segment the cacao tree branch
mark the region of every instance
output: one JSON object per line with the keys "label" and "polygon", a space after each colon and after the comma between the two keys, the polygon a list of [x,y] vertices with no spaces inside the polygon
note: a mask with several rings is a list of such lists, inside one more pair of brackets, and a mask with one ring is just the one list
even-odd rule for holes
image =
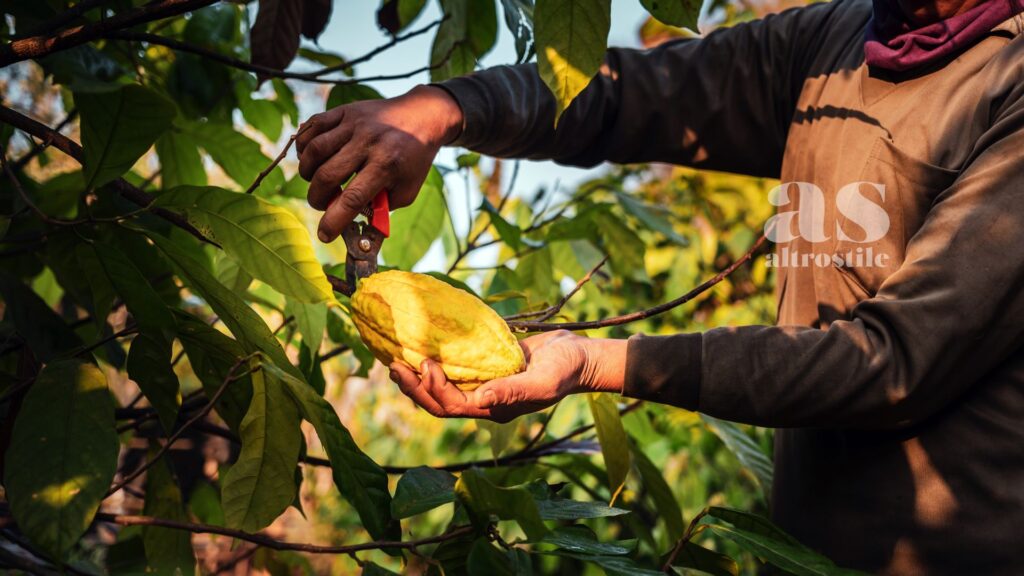
{"label": "cacao tree branch", "polygon": [[236,376],[235,372],[250,359],[251,355],[238,359],[228,372],[223,382],[204,407],[176,430],[153,456],[133,472],[123,477],[123,479],[108,490],[106,497],[111,496],[132,482],[157,462],[171,447],[192,425],[206,417],[231,383],[254,371],[252,369]]}
{"label": "cacao tree branch", "polygon": [[143,5],[138,8],[124,11],[95,23],[78,26],[50,34],[44,34],[13,41],[0,47],[0,68],[29,59],[38,58],[83,44],[101,38],[107,33],[174,16],[213,4],[220,0],[160,0]]}
{"label": "cacao tree branch", "polygon": [[565,305],[592,277],[608,260],[608,256],[606,256],[584,276],[579,280],[572,290],[565,295],[555,304],[539,311],[525,312],[504,317],[505,321],[535,317],[533,321],[538,322],[543,322],[549,319],[559,312]]}
{"label": "cacao tree branch", "polygon": [[[40,142],[30,151],[15,161],[14,166],[15,170],[21,170],[34,158],[40,154],[51,145],[53,139],[47,139]],[[74,120],[77,116],[77,109],[70,109],[64,119],[55,126],[52,130],[58,133]]]}
{"label": "cacao tree branch", "polygon": [[[0,121],[50,143],[54,147],[82,164],[85,159],[80,145],[64,135],[41,123],[4,106],[0,105]],[[110,182],[110,186],[126,199],[144,208],[149,207],[154,198],[148,193],[130,184],[122,178]],[[215,243],[204,236],[182,216],[172,211],[161,208],[153,208],[151,212],[174,225],[186,231],[201,241],[220,247]]]}
{"label": "cacao tree branch", "polygon": [[34,28],[28,32],[17,34],[11,38],[16,40],[53,33],[57,31],[92,9],[112,2],[109,0],[82,0],[73,6],[65,10],[54,18]]}
{"label": "cacao tree branch", "polygon": [[507,323],[514,332],[541,332],[557,330],[583,330],[622,325],[651,317],[665,312],[688,302],[715,286],[731,274],[742,265],[753,258],[754,254],[766,243],[766,236],[762,235],[751,247],[746,253],[713,277],[678,298],[650,308],[626,314],[593,321],[549,323],[533,321],[511,321]]}
{"label": "cacao tree branch", "polygon": [[676,573],[672,566],[681,551],[692,538],[701,531],[698,527],[699,522],[708,514],[709,508],[705,508],[693,518],[682,536],[673,547],[662,567],[662,571],[668,574],[674,574]]}
{"label": "cacao tree branch", "polygon": [[127,526],[153,526],[185,531],[196,534],[213,534],[225,536],[249,542],[265,548],[281,551],[295,551],[316,554],[350,554],[362,551],[385,549],[400,549],[413,550],[419,547],[453,540],[470,533],[475,529],[471,526],[461,526],[439,535],[409,541],[372,541],[359,544],[335,546],[285,542],[260,533],[255,534],[208,524],[175,521],[151,516],[125,515],[98,512],[95,517],[96,521]]}

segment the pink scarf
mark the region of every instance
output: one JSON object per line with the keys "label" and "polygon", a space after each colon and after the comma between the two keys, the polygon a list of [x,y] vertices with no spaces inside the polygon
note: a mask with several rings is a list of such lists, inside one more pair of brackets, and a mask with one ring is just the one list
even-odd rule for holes
{"label": "pink scarf", "polygon": [[989,0],[961,14],[945,20],[919,27],[907,21],[895,0],[873,0],[873,19],[868,23],[864,48],[866,61],[870,66],[895,71],[904,71],[930,64],[961,52],[978,42],[999,24],[1024,11],[1024,0]]}

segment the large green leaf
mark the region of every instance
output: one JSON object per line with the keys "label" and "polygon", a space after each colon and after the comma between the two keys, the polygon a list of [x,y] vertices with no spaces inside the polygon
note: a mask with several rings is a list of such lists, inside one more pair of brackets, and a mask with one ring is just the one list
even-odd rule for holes
{"label": "large green leaf", "polygon": [[649,459],[639,447],[633,444],[632,449],[633,458],[644,486],[653,501],[661,519],[665,521],[665,526],[670,540],[677,541],[681,538],[685,530],[685,524],[680,506],[668,484],[665,480],[661,470]]}
{"label": "large green leaf", "polygon": [[388,480],[386,472],[359,448],[331,405],[307,384],[269,363],[263,363],[263,369],[267,372],[268,380],[280,381],[304,418],[312,424],[330,460],[333,478],[340,492],[356,509],[364,526],[373,538],[380,539],[400,537],[399,524],[391,519],[391,497],[388,487]]}
{"label": "large green leaf", "polygon": [[156,411],[165,433],[169,434],[173,431],[181,401],[179,381],[171,365],[172,355],[171,342],[163,335],[144,331],[132,340],[127,362],[127,369],[129,377],[134,380]]}
{"label": "large green leaf", "polygon": [[160,195],[156,203],[161,206],[181,211],[206,236],[222,245],[226,252],[238,261],[245,271],[284,294],[308,303],[333,300],[333,292],[320,264],[316,259],[307,229],[291,212],[255,196],[214,187],[181,187]]}
{"label": "large green leaf", "polygon": [[510,223],[502,216],[494,205],[486,198],[484,198],[480,209],[484,211],[489,215],[491,224],[493,225],[501,241],[506,244],[514,250],[518,250],[521,246],[521,237],[522,231],[516,226]]}
{"label": "large green leaf", "polygon": [[5,306],[4,319],[12,322],[33,353],[39,360],[46,362],[76,349],[83,345],[80,339],[45,302],[28,287],[13,277],[0,270],[0,294],[3,298]]}
{"label": "large green leaf", "polygon": [[736,424],[706,415],[700,414],[701,418],[709,429],[721,439],[729,449],[738,459],[742,465],[750,470],[757,478],[765,495],[770,495],[773,478],[773,464],[768,455],[764,453],[758,444]]}
{"label": "large green leaf", "polygon": [[176,108],[173,102],[142,86],[131,84],[111,92],[87,93],[76,93],[74,98],[81,120],[84,174],[87,189],[96,188],[120,176],[130,170],[132,166],[169,127],[176,114]]}
{"label": "large green leaf", "polygon": [[464,471],[455,486],[455,494],[471,513],[475,523],[479,525],[486,525],[492,515],[502,520],[515,520],[531,540],[540,540],[548,531],[542,520],[532,493],[524,487],[499,487],[488,480],[481,471],[474,469]]}
{"label": "large green leaf", "polygon": [[[240,343],[188,314],[181,312],[178,316],[178,339],[186,353],[193,372],[200,381],[207,397],[212,398],[226,378],[234,364],[246,355],[246,351]],[[251,402],[252,386],[250,378],[246,377],[235,381],[228,386],[215,405],[218,414],[237,435],[241,422]]]}
{"label": "large green leaf", "polygon": [[455,498],[454,488],[457,478],[450,473],[425,466],[420,466],[405,472],[398,481],[391,507],[392,515],[399,520],[417,515],[448,503],[454,502]]}
{"label": "large green leaf", "polygon": [[184,185],[206,185],[207,177],[198,146],[191,137],[173,126],[156,141],[155,149],[160,161],[161,175],[161,185],[164,190]]}
{"label": "large green leaf", "polygon": [[469,574],[495,576],[528,576],[533,574],[533,568],[529,553],[522,549],[513,547],[506,549],[500,548],[492,543],[488,538],[482,537],[475,541],[469,553],[466,566]]}
{"label": "large green leaf", "polygon": [[622,555],[629,554],[632,548],[621,543],[603,543],[598,540],[596,534],[588,527],[584,525],[571,525],[560,527],[547,534],[540,542],[556,545],[566,551],[584,554],[609,555]]}
{"label": "large green leaf", "polygon": [[441,0],[441,5],[446,18],[438,29],[431,51],[431,79],[436,82],[471,72],[474,68],[478,58],[490,51],[497,39],[497,18],[494,0]]}
{"label": "large green leaf", "polygon": [[293,316],[304,343],[311,352],[319,351],[326,327],[327,321],[328,307],[326,303],[308,304],[289,299],[286,303],[285,310],[285,316]]}
{"label": "large green leaf", "polygon": [[153,336],[157,336],[174,331],[174,315],[136,265],[113,243],[96,243],[90,244],[116,293],[120,296],[139,325]]}
{"label": "large green leaf", "polygon": [[669,25],[688,28],[694,31],[698,31],[698,19],[703,4],[701,0],[640,0],[643,7],[658,20]]}
{"label": "large green leaf", "polygon": [[38,547],[54,558],[61,558],[88,528],[115,474],[119,448],[114,419],[114,406],[104,375],[96,366],[76,360],[49,363],[29,389],[15,421],[9,449],[6,454],[4,483],[7,501],[20,530]]}
{"label": "large green leaf", "polygon": [[538,72],[555,97],[557,115],[555,121],[597,73],[604,58],[610,26],[610,0],[538,0],[534,11],[535,32]]}
{"label": "large green leaf", "polygon": [[610,394],[589,394],[588,399],[596,430],[602,450],[608,477],[613,503],[625,484],[631,464],[628,437],[623,426],[617,405]]}
{"label": "large green leaf", "polygon": [[389,265],[409,271],[424,255],[440,234],[443,226],[446,211],[443,187],[443,180],[439,172],[432,167],[414,203],[407,207],[396,211],[392,216],[392,227],[400,237],[400,241],[383,242],[382,255]]}
{"label": "large green leaf", "polygon": [[[262,153],[259,144],[236,130],[229,123],[205,122],[182,123],[181,129],[209,155],[224,171],[228,176],[243,188],[247,188],[252,184],[259,173],[270,165],[271,159]],[[284,185],[284,175],[280,167],[275,167],[261,183],[259,191],[275,191]]]}
{"label": "large green leaf", "polygon": [[271,523],[293,502],[296,491],[294,478],[302,441],[298,410],[285,391],[284,385],[279,378],[265,375],[260,368],[252,374],[253,392],[249,408],[240,426],[241,450],[237,459],[223,479],[222,503],[227,526],[251,532],[259,531]]}
{"label": "large green leaf", "polygon": [[595,564],[601,568],[607,576],[664,576],[664,572],[639,565],[636,561],[624,556],[616,556],[581,554],[560,551],[556,551],[551,554]]}
{"label": "large green leaf", "polygon": [[731,540],[743,549],[795,576],[851,576],[860,573],[838,567],[830,560],[806,547],[781,541],[759,533],[717,524],[708,525],[714,532]]}
{"label": "large green leaf", "polygon": [[259,315],[249,307],[241,297],[222,285],[198,262],[181,247],[167,238],[155,233],[148,233],[149,237],[159,249],[176,267],[181,278],[185,280],[193,290],[207,302],[240,343],[247,353],[261,352],[268,356],[274,363],[287,369],[295,376],[301,378],[301,372],[289,363],[288,358],[278,341]]}
{"label": "large green leaf", "polygon": [[[143,526],[142,537],[147,563],[147,573],[172,576],[179,574],[183,576],[194,574],[196,562],[191,542],[191,535],[188,531],[152,526]],[[146,474],[146,487],[143,514],[178,522],[186,522],[190,520],[185,511],[181,492],[173,476],[169,459],[164,458],[152,465]],[[156,450],[151,448],[149,457],[154,457]]]}
{"label": "large green leaf", "polygon": [[514,36],[517,56],[516,62],[521,63],[528,60],[533,51],[533,21],[534,5],[533,0],[500,0],[504,10],[504,17],[508,30]]}
{"label": "large green leaf", "polygon": [[691,541],[686,543],[678,553],[672,565],[696,570],[714,576],[738,576],[739,568],[735,560],[721,553],[710,550]]}

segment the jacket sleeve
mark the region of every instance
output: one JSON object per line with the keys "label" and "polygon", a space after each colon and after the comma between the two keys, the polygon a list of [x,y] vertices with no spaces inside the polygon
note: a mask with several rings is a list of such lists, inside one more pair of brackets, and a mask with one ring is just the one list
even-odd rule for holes
{"label": "jacket sleeve", "polygon": [[[454,144],[493,156],[553,160],[568,165],[591,166],[606,160],[621,163],[656,161],[770,177],[778,177],[788,127],[812,57],[820,55],[828,20],[837,18],[840,5],[853,3],[841,1],[788,10],[759,20],[716,31],[703,39],[676,40],[650,50],[610,49],[600,72],[573,102],[555,127],[555,100],[538,75],[535,65],[501,66],[438,84],[456,98],[464,113],[463,133]],[[856,34],[858,23],[836,27]],[[866,21],[866,11],[855,16]]]}
{"label": "jacket sleeve", "polygon": [[903,265],[882,284],[875,296],[856,305],[848,320],[835,321],[825,330],[792,326],[721,328],[704,333],[659,337],[634,336],[628,345],[626,395],[672,404],[730,420],[773,427],[896,428],[917,424],[940,411],[986,378],[1021,350],[1024,343],[1024,177],[1020,152],[1024,147],[1024,82],[992,113],[995,120],[977,143],[956,181],[937,197],[922,228],[910,239]]}

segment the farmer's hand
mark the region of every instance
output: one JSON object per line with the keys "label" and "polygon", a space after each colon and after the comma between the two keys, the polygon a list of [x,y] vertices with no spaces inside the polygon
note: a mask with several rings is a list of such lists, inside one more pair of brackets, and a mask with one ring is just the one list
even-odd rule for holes
{"label": "farmer's hand", "polygon": [[464,392],[447,380],[439,364],[430,360],[423,361],[419,376],[405,364],[397,362],[391,364],[391,377],[406,395],[423,408],[437,417],[474,417],[506,422],[518,416],[549,407],[571,393],[604,391],[621,392],[625,369],[626,341],[589,339],[564,330],[528,337],[520,342],[525,352],[527,366],[525,372],[487,382],[473,391]]}
{"label": "farmer's hand", "polygon": [[[320,221],[318,236],[322,242],[331,242],[382,189],[388,190],[391,209],[403,207],[413,202],[440,147],[455,139],[462,127],[462,112],[455,100],[444,90],[436,87],[420,86],[402,96],[390,99],[362,101],[340,106],[313,116],[303,124],[304,128],[296,140],[300,175],[309,182],[308,201],[313,208],[326,211]],[[340,186],[355,173],[359,173],[341,194]]]}

